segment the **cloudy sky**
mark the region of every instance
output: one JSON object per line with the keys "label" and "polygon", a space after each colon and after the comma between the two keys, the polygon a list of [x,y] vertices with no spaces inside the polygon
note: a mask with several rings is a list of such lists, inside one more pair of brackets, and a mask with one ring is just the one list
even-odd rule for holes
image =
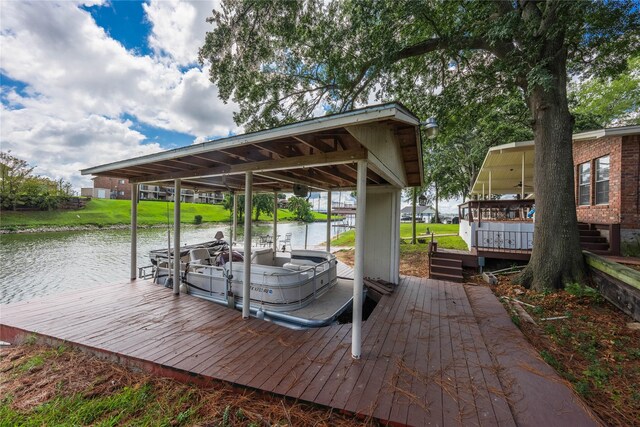
{"label": "cloudy sky", "polygon": [[90,185],[89,177],[80,177],[78,169],[241,132],[232,121],[233,105],[226,105],[218,99],[216,87],[207,80],[207,71],[197,64],[197,52],[210,25],[205,20],[215,5],[212,0],[187,3],[174,1],[124,2],[107,2],[95,1],[31,2],[2,0],[0,4],[0,71],[1,75],[0,148],[36,166],[36,173],[69,181],[77,188]]}
{"label": "cloudy sky", "polygon": [[[76,189],[91,186],[90,177],[79,175],[79,169],[243,132],[232,120],[233,104],[224,104],[218,97],[217,88],[208,81],[206,68],[201,68],[197,61],[197,54],[211,25],[206,22],[217,2],[213,0],[186,2],[171,0],[138,2],[120,1],[24,1],[0,0],[0,149],[29,162],[38,174],[71,182]],[[443,202],[444,211],[454,211],[455,203]]]}

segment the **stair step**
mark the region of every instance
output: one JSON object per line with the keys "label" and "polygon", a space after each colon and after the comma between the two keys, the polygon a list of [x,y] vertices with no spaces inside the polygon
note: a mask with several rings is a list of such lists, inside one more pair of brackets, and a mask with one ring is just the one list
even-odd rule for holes
{"label": "stair step", "polygon": [[609,250],[609,244],[607,243],[599,243],[585,242],[581,242],[580,245],[583,249],[592,250],[601,250],[605,251]]}
{"label": "stair step", "polygon": [[433,254],[430,259],[431,265],[434,266],[436,265],[443,266],[457,267],[462,268],[462,261],[457,259],[447,258],[435,256],[434,258]]}
{"label": "stair step", "polygon": [[598,235],[600,236],[580,236],[580,242],[583,243],[583,242],[588,243],[607,243],[607,239],[605,237]]}
{"label": "stair step", "polygon": [[581,230],[590,230],[590,225],[585,223],[578,223],[578,229]]}
{"label": "stair step", "polygon": [[431,273],[430,279],[431,278],[432,279],[448,281],[459,283],[463,283],[464,279],[462,275],[454,275],[439,273]]}
{"label": "stair step", "polygon": [[600,232],[597,230],[579,230],[579,235],[582,236],[600,236]]}
{"label": "stair step", "polygon": [[462,275],[462,270],[460,267],[454,266],[432,265],[431,266],[431,272],[434,273],[434,272],[439,273],[455,275]]}

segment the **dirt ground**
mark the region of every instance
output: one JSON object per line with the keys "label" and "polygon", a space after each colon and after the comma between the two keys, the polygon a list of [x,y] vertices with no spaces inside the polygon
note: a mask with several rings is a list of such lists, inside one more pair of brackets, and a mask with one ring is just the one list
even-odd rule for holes
{"label": "dirt ground", "polygon": [[[405,275],[419,277],[428,277],[428,258],[426,254],[427,253],[414,252],[410,253],[406,253],[401,256],[400,263],[400,274]],[[343,250],[335,253],[336,257],[342,262],[352,267],[354,264],[354,250]]]}
{"label": "dirt ground", "polygon": [[[639,326],[637,322],[606,301],[596,290],[573,284],[563,291],[551,293],[534,292],[512,283],[515,276],[503,276],[493,289],[495,294],[500,297],[516,324],[539,352],[542,358],[564,378],[570,382],[576,392],[608,425],[621,426],[640,426],[640,330],[631,328]],[[528,322],[514,309],[517,304],[531,316],[535,324]]]}
{"label": "dirt ground", "polygon": [[332,412],[326,408],[305,404],[219,383],[208,389],[183,384],[176,381],[133,372],[123,367],[74,350],[26,344],[0,349],[0,425],[58,425],[62,422],[68,425],[162,425],[236,426],[272,426],[276,425],[337,426],[376,425],[367,420],[359,420],[345,414]]}

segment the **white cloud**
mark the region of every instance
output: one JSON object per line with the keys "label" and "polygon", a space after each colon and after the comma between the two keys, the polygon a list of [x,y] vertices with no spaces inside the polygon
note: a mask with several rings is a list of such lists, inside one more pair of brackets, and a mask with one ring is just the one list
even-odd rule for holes
{"label": "white cloud", "polygon": [[199,48],[204,42],[206,32],[212,30],[212,25],[206,22],[206,18],[212,16],[212,10],[219,5],[219,1],[210,0],[193,2],[185,2],[177,0],[167,0],[165,1],[153,1],[143,5],[149,21],[152,25],[152,32],[149,38],[149,44],[159,57],[167,56],[173,61],[181,65],[187,65],[196,63]]}
{"label": "white cloud", "polygon": [[198,140],[240,131],[232,121],[233,106],[225,105],[217,97],[217,89],[207,79],[206,70],[192,68],[185,71],[179,67],[192,62],[208,28],[205,19],[211,13],[212,3],[152,2],[144,8],[153,27],[152,46],[160,56],[142,56],[126,49],[96,24],[90,14],[70,2],[0,2],[2,17],[0,32],[1,55],[0,66],[2,73],[28,85],[24,92],[18,93],[5,87],[1,95],[11,106],[2,110],[1,150],[11,149],[14,154],[38,166],[37,171],[55,178],[62,177],[76,184],[88,185],[88,178],[78,177],[78,169],[159,150],[158,144],[149,144],[140,132],[132,129],[134,124],[123,120],[123,115],[127,114],[148,125],[189,134]]}

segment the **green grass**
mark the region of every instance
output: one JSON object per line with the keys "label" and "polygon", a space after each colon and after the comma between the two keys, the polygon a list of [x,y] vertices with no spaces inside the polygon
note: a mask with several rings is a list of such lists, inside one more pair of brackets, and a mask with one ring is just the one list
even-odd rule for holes
{"label": "green grass", "polygon": [[[0,219],[0,228],[7,229],[47,227],[108,226],[130,224],[131,201],[125,200],[91,199],[83,210],[42,211],[28,212],[2,212]],[[186,224],[195,223],[195,217],[200,214],[203,223],[220,222],[230,222],[230,213],[220,205],[181,203],[181,223]],[[169,223],[173,222],[174,202],[141,201],[138,206],[138,225],[149,225],[166,224],[169,216]],[[279,209],[278,214],[279,220],[294,220],[293,214],[285,209]],[[326,215],[313,212],[315,220],[326,220]],[[273,216],[264,214],[259,217],[261,221],[271,220]]]}
{"label": "green grass", "polygon": [[[417,226],[417,235],[426,234],[427,228],[435,234],[457,234],[459,229],[459,224],[419,224]],[[438,243],[438,247],[448,249],[468,250],[467,246],[461,237],[455,236],[434,237]],[[355,246],[355,232],[351,230],[340,234],[336,239],[332,240],[332,245],[337,246]],[[413,252],[415,251],[422,252],[426,251],[430,238],[428,238],[425,243],[420,243],[416,245],[404,244],[401,245],[401,251],[408,252]],[[401,237],[410,237],[412,233],[411,224],[402,223],[400,226],[400,233]]]}

